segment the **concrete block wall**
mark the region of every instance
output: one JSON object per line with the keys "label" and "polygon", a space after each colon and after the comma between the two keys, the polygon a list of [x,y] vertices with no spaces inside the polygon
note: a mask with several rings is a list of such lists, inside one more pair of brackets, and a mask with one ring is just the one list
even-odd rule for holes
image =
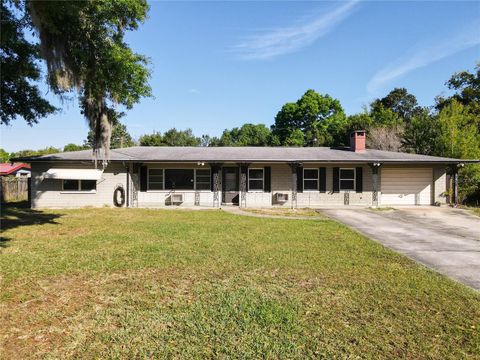
{"label": "concrete block wall", "polygon": [[[140,191],[139,179],[137,175],[135,178],[135,185],[138,191],[138,207],[160,207],[169,205],[169,197],[174,193],[170,190],[154,190]],[[150,168],[175,169],[210,169],[208,164],[203,165],[175,163],[171,163],[167,164],[163,163],[153,163],[146,165]],[[195,190],[176,190],[175,194],[183,194],[183,203],[178,206],[188,207],[195,206]],[[213,193],[209,190],[198,190],[199,198],[199,206],[213,206]],[[221,192],[218,193],[221,200]]]}
{"label": "concrete block wall", "polygon": [[122,185],[126,190],[126,183],[127,173],[122,164],[114,163],[110,163],[104,171],[101,179],[97,183],[97,188],[95,192],[87,193],[83,192],[63,191],[63,184],[62,180],[56,179],[45,179],[42,174],[51,168],[76,168],[95,169],[94,164],[89,162],[81,163],[62,163],[32,163],[32,180],[31,184],[32,204],[32,208],[73,208],[89,206],[98,207],[109,206],[113,206],[113,193],[117,185]]}
{"label": "concrete block wall", "polygon": [[[333,167],[348,168],[360,167],[354,164],[330,164],[314,163],[312,164],[304,164],[304,168],[313,168],[326,167],[326,192],[322,193],[318,191],[307,191],[305,190],[301,193],[297,193],[297,207],[309,207],[331,205],[343,205],[345,200],[345,192],[333,193]],[[285,204],[277,206],[291,207],[292,195],[292,173],[290,167],[286,164],[279,164],[272,167],[272,197],[274,197],[276,192],[285,193],[289,193],[289,200]],[[372,179],[372,171],[368,165],[363,165],[363,193],[349,192],[349,205],[359,205],[372,206],[372,194],[373,190]]]}
{"label": "concrete block wall", "polygon": [[[121,185],[126,189],[127,179],[127,172],[123,164],[115,163],[110,163],[97,183],[97,190],[93,193],[79,193],[62,191],[62,180],[43,179],[42,174],[50,168],[81,168],[94,169],[94,164],[88,162],[62,163],[32,163],[32,207],[41,208],[59,208],[92,206],[96,207],[107,206],[113,206],[113,193],[116,186]],[[273,206],[292,207],[292,171],[288,164],[282,163],[264,164],[255,164],[255,167],[271,166],[271,192],[247,192],[246,197],[247,207],[269,207]],[[315,163],[306,165],[305,168],[313,168],[326,167],[326,192],[306,191],[297,194],[297,207],[313,207],[335,205],[344,205],[345,197],[345,192],[333,193],[333,167],[354,168],[360,166],[356,164],[329,164]],[[159,207],[166,206],[168,198],[171,194],[171,190],[151,190],[144,192],[140,192],[138,174],[133,174],[131,178],[134,186],[137,190],[137,200],[133,202],[133,193],[130,198],[130,205],[141,207]],[[368,165],[363,165],[363,193],[349,192],[349,205],[372,206],[373,196],[372,170]],[[446,198],[440,195],[446,190],[446,181],[445,170],[443,166],[435,166],[433,170],[433,183],[432,200],[444,203]],[[214,193],[208,190],[203,190],[199,192],[200,206],[213,207]],[[209,168],[208,165],[200,166],[196,164],[167,164],[149,164],[148,166],[160,168]],[[195,206],[195,190],[177,190],[176,193],[183,193],[184,201],[181,206]],[[276,193],[288,193],[288,202],[279,205],[274,201]],[[380,200],[381,178],[379,173],[378,180],[378,196]],[[218,196],[221,202],[221,190]],[[221,173],[220,175],[220,190],[221,188]]]}
{"label": "concrete block wall", "polygon": [[443,195],[447,189],[447,177],[445,169],[445,166],[435,166],[433,169],[433,189],[432,193],[433,197],[433,204],[438,203],[443,204],[447,204],[447,197]]}

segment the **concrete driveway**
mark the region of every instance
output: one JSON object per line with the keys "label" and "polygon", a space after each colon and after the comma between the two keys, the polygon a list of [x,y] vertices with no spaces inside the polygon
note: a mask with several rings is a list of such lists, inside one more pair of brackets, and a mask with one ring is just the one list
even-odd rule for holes
{"label": "concrete driveway", "polygon": [[462,283],[480,291],[480,218],[460,209],[428,207],[416,207],[414,208],[398,208],[394,210],[382,211],[376,211],[368,209],[331,209],[323,210],[328,216],[341,222],[377,241],[387,247],[405,255],[418,262]]}

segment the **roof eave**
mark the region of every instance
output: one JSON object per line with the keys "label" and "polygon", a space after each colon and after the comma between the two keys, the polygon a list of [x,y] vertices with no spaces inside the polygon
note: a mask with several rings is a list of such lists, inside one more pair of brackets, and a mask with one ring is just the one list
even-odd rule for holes
{"label": "roof eave", "polygon": [[[112,159],[108,162],[121,162],[164,163],[191,163],[204,162],[208,163],[221,162],[239,162],[262,163],[289,163],[293,162],[310,163],[373,163],[371,162],[386,164],[441,164],[480,163],[480,160],[476,160],[468,159],[464,160],[460,159],[434,159],[430,160],[400,159],[375,159],[370,159],[302,159],[220,159],[210,160],[200,159],[182,160],[176,159],[174,160],[166,159]],[[35,162],[94,162],[94,159],[69,159],[47,158],[17,158],[12,160],[32,163]]]}

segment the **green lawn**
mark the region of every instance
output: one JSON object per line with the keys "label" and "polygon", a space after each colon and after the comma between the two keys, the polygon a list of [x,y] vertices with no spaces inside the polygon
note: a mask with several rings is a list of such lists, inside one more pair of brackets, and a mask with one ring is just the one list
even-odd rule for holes
{"label": "green lawn", "polygon": [[470,207],[466,208],[468,209],[474,214],[478,216],[480,216],[480,207]]}
{"label": "green lawn", "polygon": [[2,226],[4,240],[0,244],[0,358],[173,358],[375,358],[444,359],[477,358],[480,353],[480,294],[424,268],[333,221],[273,219],[233,215],[219,210],[201,211],[126,209],[89,209],[36,212],[4,207]]}

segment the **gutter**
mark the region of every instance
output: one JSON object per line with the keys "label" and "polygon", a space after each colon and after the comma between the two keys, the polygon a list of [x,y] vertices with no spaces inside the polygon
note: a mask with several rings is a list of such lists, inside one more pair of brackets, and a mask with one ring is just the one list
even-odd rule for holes
{"label": "gutter", "polygon": [[[438,160],[400,160],[378,159],[362,159],[354,160],[350,159],[340,160],[335,160],[317,159],[313,160],[287,159],[226,159],[222,160],[218,159],[212,160],[207,160],[203,159],[199,160],[163,160],[159,159],[155,160],[133,159],[123,160],[111,160],[108,162],[123,163],[127,161],[142,163],[199,163],[197,162],[212,163],[220,162],[227,163],[247,162],[256,163],[290,163],[294,162],[309,163],[368,163],[377,162],[387,164],[441,164],[480,163],[480,160],[466,159]],[[32,163],[37,162],[93,162],[92,160],[82,159],[35,159],[29,160],[26,158],[19,158],[23,161]],[[16,161],[18,159],[12,159]]]}

